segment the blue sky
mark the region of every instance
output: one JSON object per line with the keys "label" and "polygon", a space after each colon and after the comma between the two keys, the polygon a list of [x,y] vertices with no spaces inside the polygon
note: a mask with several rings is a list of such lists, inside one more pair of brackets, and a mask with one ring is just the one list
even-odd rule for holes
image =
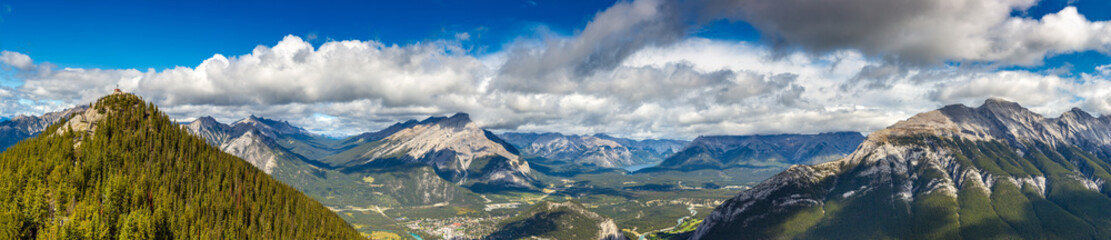
{"label": "blue sky", "polygon": [[504,131],[551,131],[586,134],[602,133],[635,138],[692,138],[702,134],[807,133],[830,131],[874,131],[913,114],[953,103],[976,105],[987,97],[1006,97],[1049,116],[1076,106],[1100,115],[1111,111],[1111,81],[1111,37],[1111,0],[1048,0],[1025,2],[1004,0],[936,0],[905,2],[784,0],[771,2],[757,0],[509,1],[195,1],[191,2],[0,0],[0,101],[0,118],[58,110],[100,97],[104,86],[120,86],[160,105],[175,118],[186,120],[209,114],[226,123],[252,114],[290,121],[320,133],[342,135],[374,130],[396,121],[468,111],[482,125]]}
{"label": "blue sky", "polygon": [[576,0],[568,1],[275,1],[256,2],[236,1],[94,1],[18,0],[2,3],[0,10],[10,9],[0,15],[0,49],[19,52],[66,67],[160,69],[178,66],[193,66],[216,53],[231,55],[247,54],[257,45],[270,45],[290,34],[306,37],[313,35],[318,38],[310,41],[318,45],[328,39],[345,40],[374,40],[392,44],[405,44],[453,37],[456,32],[470,32],[475,51],[497,51],[504,44],[522,35],[528,35],[542,27],[559,33],[570,34],[587,23],[595,13],[613,5],[613,1]]}
{"label": "blue sky", "polygon": [[[329,39],[342,40],[374,40],[390,44],[406,44],[454,37],[457,32],[468,32],[472,36],[467,46],[478,54],[498,51],[505,44],[519,37],[532,35],[540,28],[568,36],[583,27],[597,13],[613,5],[614,1],[575,0],[571,1],[423,1],[269,1],[265,2],[223,1],[162,2],[156,1],[29,1],[17,0],[0,3],[0,49],[21,52],[63,67],[161,69],[177,66],[193,66],[216,53],[227,55],[247,54],[254,46],[272,44],[285,35],[316,36],[311,42],[317,45]],[[1014,11],[1011,15],[1035,18],[1058,11],[1071,4],[1092,21],[1111,19],[1111,2],[1095,0],[1045,0],[1026,11]],[[744,21],[719,20],[698,29],[694,35],[709,38],[759,42],[759,33]],[[1094,51],[1050,57],[1045,65],[1019,68],[1041,69],[1056,68],[1068,62],[1079,71],[1090,71],[1100,63],[1111,59]]]}

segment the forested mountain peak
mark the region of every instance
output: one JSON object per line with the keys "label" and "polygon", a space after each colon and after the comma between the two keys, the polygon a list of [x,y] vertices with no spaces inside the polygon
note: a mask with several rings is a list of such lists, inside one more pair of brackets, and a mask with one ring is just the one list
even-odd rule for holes
{"label": "forested mountain peak", "polygon": [[[0,239],[72,238],[91,239],[169,239],[191,237],[217,239],[353,239],[361,237],[338,216],[298,191],[275,180],[244,161],[210,146],[173,122],[156,107],[131,94],[113,94],[100,99],[85,112],[47,128],[44,134],[19,143],[0,155],[0,212]],[[84,116],[84,123],[76,124],[80,116]],[[81,143],[79,149],[74,146],[79,139]]]}

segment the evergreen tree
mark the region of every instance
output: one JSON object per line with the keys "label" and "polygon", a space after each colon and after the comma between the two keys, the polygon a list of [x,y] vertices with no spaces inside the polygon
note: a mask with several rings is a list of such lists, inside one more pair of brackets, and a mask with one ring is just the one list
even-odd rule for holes
{"label": "evergreen tree", "polygon": [[64,120],[48,128],[40,135],[17,144],[0,154],[0,239],[355,239],[362,238],[348,224],[322,205],[294,189],[275,180],[243,160],[218,150],[180,128],[156,107],[131,94],[113,94],[98,100],[89,111],[105,115],[97,120],[92,131],[73,131]]}

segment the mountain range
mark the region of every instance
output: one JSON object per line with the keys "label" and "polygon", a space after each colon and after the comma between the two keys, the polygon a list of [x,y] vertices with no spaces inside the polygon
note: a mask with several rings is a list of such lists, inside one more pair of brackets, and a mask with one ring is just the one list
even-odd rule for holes
{"label": "mountain range", "polygon": [[80,106],[61,111],[48,113],[40,116],[34,116],[22,115],[9,119],[0,120],[0,152],[22,140],[36,135],[52,124],[75,113],[83,112],[88,106]]}
{"label": "mountain range", "polygon": [[849,156],[836,161],[813,165],[797,165],[761,183],[718,206],[691,235],[691,239],[721,239],[818,238],[852,239],[869,238],[936,239],[1111,239],[1111,192],[1107,191],[1111,173],[1111,116],[1096,117],[1075,108],[1055,118],[1041,116],[1015,103],[1000,99],[988,99],[978,108],[954,105],[919,114],[872,134]]}
{"label": "mountain range", "polygon": [[666,169],[683,170],[710,169],[724,169],[738,167],[780,167],[784,168],[796,164],[815,164],[839,159],[850,153],[864,140],[864,136],[856,132],[833,132],[835,133],[806,134],[757,135],[743,136],[702,136],[695,139],[681,151],[670,156],[656,167],[648,170],[662,170]]}
{"label": "mountain range", "polygon": [[678,151],[689,142],[680,140],[659,139],[637,140],[612,137],[604,134],[588,135],[565,135],[558,133],[527,133],[507,132],[498,135],[522,151],[522,156],[529,158],[542,158],[550,161],[567,162],[585,166],[595,166],[605,168],[616,168],[658,163],[668,156]]}
{"label": "mountain range", "polygon": [[362,134],[340,140],[335,140],[313,134],[285,122],[252,116],[225,126],[210,117],[199,118],[185,125],[188,130],[227,152],[241,157],[269,173],[274,171],[279,162],[305,162],[316,168],[347,172],[355,172],[371,168],[382,168],[410,164],[431,166],[438,175],[448,181],[469,186],[478,183],[489,185],[529,188],[532,183],[528,163],[520,159],[516,149],[471,122],[468,115],[460,113],[450,117],[431,117],[422,121],[410,121],[394,125],[381,131]]}
{"label": "mountain range", "polygon": [[[1004,99],[988,99],[979,107],[952,105],[917,115],[865,136],[854,132],[736,136],[702,136],[688,143],[680,140],[632,140],[600,135],[587,136],[552,133],[495,133],[482,129],[465,114],[399,122],[382,130],[339,139],[317,135],[289,123],[253,116],[225,125],[208,116],[175,126],[215,149],[243,158],[243,162],[329,206],[348,222],[386,224],[370,230],[408,231],[393,220],[411,216],[438,217],[455,211],[458,216],[487,218],[499,213],[514,216],[497,221],[496,228],[463,234],[496,239],[530,237],[618,239],[647,231],[623,228],[630,225],[647,226],[642,212],[659,208],[665,199],[691,211],[680,223],[699,223],[693,232],[679,232],[675,225],[664,235],[682,239],[857,238],[953,239],[973,238],[1098,239],[1111,237],[1111,193],[1107,179],[1111,179],[1111,116],[1097,117],[1075,108],[1051,119]],[[39,117],[17,117],[0,123],[1,139],[13,142],[40,134],[0,155],[27,157],[41,147],[66,145],[76,149],[107,149],[99,135],[121,131],[117,124],[127,124],[150,114],[118,113],[122,106],[78,108]],[[694,202],[719,201],[711,212],[696,214]],[[577,174],[551,175],[555,169],[575,166],[587,169]],[[385,219],[371,220],[349,213],[373,209]],[[659,165],[635,172],[607,169],[655,163]],[[175,130],[164,129],[133,136],[137,141]],[[722,186],[738,184],[752,187],[737,194]],[[12,196],[26,195],[31,190],[17,190]],[[22,209],[17,203],[0,209]]]}

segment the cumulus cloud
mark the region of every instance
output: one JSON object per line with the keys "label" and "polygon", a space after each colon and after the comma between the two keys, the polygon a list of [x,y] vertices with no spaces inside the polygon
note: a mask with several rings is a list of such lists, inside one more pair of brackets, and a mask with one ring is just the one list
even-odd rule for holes
{"label": "cumulus cloud", "polygon": [[395,122],[467,111],[483,126],[497,130],[554,131],[580,134],[606,133],[635,138],[692,138],[699,135],[726,134],[813,133],[831,131],[874,131],[913,114],[954,103],[976,105],[987,97],[1013,98],[1043,114],[1052,115],[1078,105],[1093,112],[1111,112],[1111,97],[1106,74],[1085,74],[1075,79],[1024,71],[996,71],[950,67],[906,70],[899,74],[885,74],[884,87],[867,87],[868,81],[851,81],[880,63],[857,51],[841,51],[817,57],[804,53],[783,54],[757,44],[692,38],[669,45],[649,46],[626,57],[619,65],[568,81],[565,89],[557,88],[526,91],[489,83],[501,80],[499,70],[506,60],[479,58],[456,52],[452,41],[391,47],[374,41],[327,42],[316,48],[291,35],[272,47],[260,46],[251,53],[238,56],[215,55],[193,68],[182,67],[160,70],[59,68],[43,62],[18,73],[24,85],[1,92],[5,111],[41,112],[91,101],[109,92],[116,84],[158,104],[173,117],[184,121],[209,114],[226,123],[252,115],[287,120],[321,134],[344,135],[377,130]]}
{"label": "cumulus cloud", "polygon": [[6,51],[0,51],[0,62],[9,66],[24,70],[32,68],[34,65],[30,57],[24,54],[16,52]]}
{"label": "cumulus cloud", "polygon": [[[466,111],[483,126],[499,130],[564,132],[578,134],[606,133],[633,138],[689,138],[713,134],[813,133],[831,131],[873,131],[920,112],[955,103],[977,105],[988,97],[1007,97],[1050,117],[1076,105],[1096,113],[1111,113],[1111,67],[1101,65],[1096,72],[1070,77],[1019,70],[997,71],[992,67],[960,67],[936,62],[986,62],[990,65],[1036,65],[1048,55],[1085,50],[1109,51],[1108,23],[1088,21],[1071,7],[1038,19],[1011,17],[1009,12],[1030,7],[1034,0],[848,1],[682,1],[638,0],[618,3],[599,13],[581,30],[567,37],[549,33],[541,39],[518,39],[500,52],[477,56],[460,46],[471,37],[461,32],[452,38],[399,46],[373,41],[326,41],[317,47],[296,36],[288,36],[272,46],[258,46],[249,54],[230,56],[217,54],[195,66],[156,70],[60,68],[46,62],[35,64],[27,54],[0,52],[0,62],[17,69],[22,86],[0,88],[0,116],[17,112],[41,112],[97,99],[116,85],[160,105],[175,118],[186,120],[210,114],[225,123],[253,115],[288,120],[320,134],[343,135],[377,130],[395,122]],[[775,46],[688,37],[700,25],[719,19],[743,20],[752,24]]]}
{"label": "cumulus cloud", "polygon": [[297,36],[288,36],[273,47],[259,46],[249,54],[230,57],[217,54],[193,68],[181,67],[159,71],[80,69],[69,68],[61,69],[44,68],[27,76],[23,89],[46,98],[74,100],[90,100],[118,83],[126,90],[148,95],[149,99],[165,105],[197,104],[224,105],[342,102],[363,99],[375,99],[388,106],[426,105],[442,98],[450,98],[455,94],[473,94],[475,81],[484,69],[477,59],[457,53],[462,51],[451,43],[441,42],[404,46],[389,46],[373,41],[345,41],[324,43],[318,50]]}

